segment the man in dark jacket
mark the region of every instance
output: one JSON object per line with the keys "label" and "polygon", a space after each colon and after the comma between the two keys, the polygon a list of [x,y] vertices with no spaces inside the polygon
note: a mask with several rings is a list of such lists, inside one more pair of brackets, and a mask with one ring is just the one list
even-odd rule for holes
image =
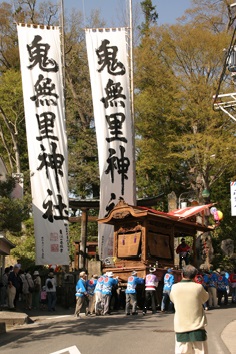
{"label": "man in dark jacket", "polygon": [[19,269],[18,265],[16,265],[13,267],[13,271],[9,273],[8,280],[8,296],[9,308],[12,310],[16,309],[17,302],[19,298],[20,291],[21,285],[21,280],[18,273],[19,273]]}

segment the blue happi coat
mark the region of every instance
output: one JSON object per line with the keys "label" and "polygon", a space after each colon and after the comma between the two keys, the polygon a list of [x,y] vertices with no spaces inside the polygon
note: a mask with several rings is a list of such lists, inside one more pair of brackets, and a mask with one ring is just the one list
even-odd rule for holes
{"label": "blue happi coat", "polygon": [[93,278],[89,280],[88,279],[86,286],[87,284],[87,293],[90,295],[94,295],[94,291],[97,283],[97,279],[93,279]]}
{"label": "blue happi coat", "polygon": [[125,292],[127,294],[135,294],[136,292],[136,287],[138,284],[142,284],[144,283],[144,279],[140,278],[136,276],[130,276],[128,279],[127,288]]}
{"label": "blue happi coat", "polygon": [[94,293],[102,293],[102,290],[105,277],[104,276],[100,276],[97,281],[95,288]]}
{"label": "blue happi coat", "polygon": [[213,287],[215,288],[217,287],[218,277],[216,274],[217,273],[211,273],[209,277],[209,281],[208,285],[209,287]]}
{"label": "blue happi coat", "polygon": [[164,277],[164,284],[163,291],[170,291],[175,281],[174,275],[169,273],[166,273]]}
{"label": "blue happi coat", "polygon": [[103,284],[102,291],[102,295],[111,295],[112,293],[112,287],[118,284],[118,279],[114,279],[111,277],[105,277]]}
{"label": "blue happi coat", "polygon": [[226,290],[228,285],[229,285],[229,283],[226,277],[221,275],[219,275],[218,278],[218,291],[224,291]]}
{"label": "blue happi coat", "polygon": [[80,278],[77,283],[76,286],[76,292],[75,296],[78,297],[82,297],[87,294],[86,283],[86,281],[84,279]]}

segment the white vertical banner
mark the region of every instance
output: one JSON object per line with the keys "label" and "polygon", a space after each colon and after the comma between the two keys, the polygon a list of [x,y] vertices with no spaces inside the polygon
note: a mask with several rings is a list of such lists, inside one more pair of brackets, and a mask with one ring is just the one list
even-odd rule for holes
{"label": "white vertical banner", "polygon": [[65,110],[62,74],[60,34],[58,27],[27,26],[17,25],[20,55],[25,115],[31,183],[34,225],[36,245],[36,264],[40,265],[47,264],[69,265],[68,240],[68,171],[67,142],[65,122]]}
{"label": "white vertical banner", "polygon": [[232,181],[230,182],[230,186],[231,202],[231,214],[232,216],[236,216],[236,181]]}
{"label": "white vertical banner", "polygon": [[[92,92],[94,114],[98,148],[100,180],[100,208],[99,217],[103,218],[108,215],[109,211],[118,203],[119,198],[123,198],[128,204],[134,205],[134,160],[133,134],[130,104],[130,95],[129,72],[126,29],[122,28],[116,29],[86,29],[86,40]],[[104,259],[113,255],[113,226],[99,224],[99,249],[100,259]]]}

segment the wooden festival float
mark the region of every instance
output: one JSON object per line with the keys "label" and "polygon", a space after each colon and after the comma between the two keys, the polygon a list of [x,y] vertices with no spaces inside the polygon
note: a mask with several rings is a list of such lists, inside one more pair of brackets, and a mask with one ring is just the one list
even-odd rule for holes
{"label": "wooden festival float", "polygon": [[[215,227],[203,225],[205,224],[197,222],[197,215],[202,214],[212,206],[212,204],[181,209],[168,213],[159,211],[145,207],[128,205],[125,201],[121,200],[110,212],[107,217],[98,220],[99,223],[114,225],[114,233],[113,256],[110,261],[103,263],[103,272],[112,271],[115,277],[118,276],[120,280],[120,284],[125,283],[133,270],[137,271],[139,277],[145,277],[148,272],[150,267],[155,267],[157,276],[160,281],[165,273],[167,268],[172,268],[177,282],[181,277],[181,272],[174,263],[176,242],[175,239],[181,237],[193,237],[193,255],[195,251],[195,243],[196,235],[198,231],[202,233],[212,231]],[[204,220],[204,216],[200,219]]]}

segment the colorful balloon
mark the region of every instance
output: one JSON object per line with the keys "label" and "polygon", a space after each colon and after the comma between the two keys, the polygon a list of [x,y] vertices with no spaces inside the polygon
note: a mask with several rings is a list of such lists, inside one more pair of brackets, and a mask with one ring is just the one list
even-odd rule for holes
{"label": "colorful balloon", "polygon": [[218,211],[216,210],[213,215],[214,217],[214,219],[217,223],[219,220]]}
{"label": "colorful balloon", "polygon": [[213,216],[214,214],[217,210],[217,208],[216,207],[212,207],[210,208],[210,212]]}
{"label": "colorful balloon", "polygon": [[224,219],[223,218],[223,213],[219,210],[217,210],[218,218],[220,220]]}

